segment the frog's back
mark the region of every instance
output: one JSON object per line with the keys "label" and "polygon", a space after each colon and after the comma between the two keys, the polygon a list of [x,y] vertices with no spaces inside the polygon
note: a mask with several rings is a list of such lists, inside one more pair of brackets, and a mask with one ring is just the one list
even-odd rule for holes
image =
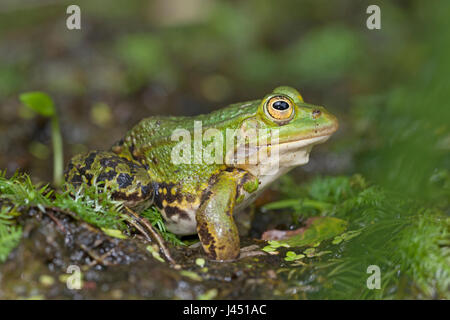
{"label": "frog's back", "polygon": [[[182,185],[184,191],[193,193],[206,187],[211,177],[226,166],[219,164],[194,163],[196,162],[174,164],[172,157],[172,152],[175,146],[180,142],[179,137],[173,140],[173,135],[176,130],[183,130],[193,141],[195,127],[200,124],[203,132],[210,127],[220,130],[227,128],[235,128],[240,124],[240,120],[253,115],[255,100],[249,102],[231,105],[226,108],[215,111],[209,114],[205,114],[192,117],[174,117],[170,116],[160,117],[150,117],[142,120],[127,133],[125,137],[112,147],[113,151],[122,156],[138,162],[146,166],[151,177],[158,183],[177,183]],[[195,150],[191,150],[191,159],[194,159]]]}
{"label": "frog's back", "polygon": [[225,127],[231,127],[237,123],[237,119],[242,120],[247,117],[255,115],[255,110],[254,106],[259,103],[259,100],[248,101],[248,102],[233,104],[225,108],[219,109],[208,114],[203,114],[195,116],[173,117],[175,116],[159,116],[144,118],[126,134],[125,139],[135,139],[138,144],[145,145],[143,144],[154,145],[163,144],[170,140],[174,130],[179,129],[183,129],[193,133],[195,122],[200,121],[203,129],[214,128],[221,129]]}

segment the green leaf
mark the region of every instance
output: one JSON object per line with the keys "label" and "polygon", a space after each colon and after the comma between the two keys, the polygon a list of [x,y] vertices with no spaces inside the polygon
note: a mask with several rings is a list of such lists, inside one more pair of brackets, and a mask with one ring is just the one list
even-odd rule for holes
{"label": "green leaf", "polygon": [[164,260],[160,255],[157,248],[153,246],[149,245],[146,248],[152,255],[155,259],[159,261],[164,263],[165,262]]}
{"label": "green leaf", "polygon": [[287,251],[286,254],[285,261],[292,261],[299,260],[305,257],[305,255],[303,254],[296,254],[296,253],[292,251]]}
{"label": "green leaf", "polygon": [[202,294],[200,294],[197,298],[197,300],[211,300],[215,298],[218,294],[218,290],[215,288],[213,288]]}
{"label": "green leaf", "polygon": [[123,234],[121,230],[116,229],[112,229],[104,228],[102,227],[101,229],[106,235],[117,238],[122,239],[127,239],[128,237]]}
{"label": "green leaf", "polygon": [[272,202],[263,206],[264,209],[267,210],[273,210],[290,208],[294,208],[300,205],[301,203],[301,201],[297,199],[286,199],[288,200],[283,200]]}
{"label": "green leaf", "polygon": [[24,93],[20,95],[20,99],[23,104],[29,108],[43,116],[47,117],[51,117],[55,114],[55,110],[54,103],[50,96],[42,92],[36,91],[34,92],[30,92]]}
{"label": "green leaf", "polygon": [[304,253],[307,257],[312,257],[314,256],[316,251],[315,248],[309,248],[305,250]]}
{"label": "green leaf", "polygon": [[286,251],[286,256],[289,257],[295,257],[296,255],[296,253],[292,251],[288,251],[287,253]]}
{"label": "green leaf", "polygon": [[185,270],[181,270],[180,273],[181,275],[186,277],[194,281],[201,281],[203,280],[201,276],[194,272]]}
{"label": "green leaf", "polygon": [[275,252],[276,250],[276,248],[270,245],[267,246],[263,247],[265,248],[262,248],[263,251],[268,252]]}
{"label": "green leaf", "polygon": [[341,236],[337,236],[333,239],[332,244],[336,244],[335,245],[340,243],[344,240],[343,239]]}
{"label": "green leaf", "polygon": [[201,267],[202,267],[204,266],[206,261],[204,260],[206,259],[201,258],[197,258],[195,261],[196,265],[197,265]]}

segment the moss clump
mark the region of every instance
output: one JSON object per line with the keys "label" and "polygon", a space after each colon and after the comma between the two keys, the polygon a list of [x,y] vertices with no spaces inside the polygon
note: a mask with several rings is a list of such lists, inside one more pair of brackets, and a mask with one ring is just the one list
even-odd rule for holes
{"label": "moss clump", "polygon": [[[129,229],[128,218],[122,211],[123,202],[113,200],[108,192],[100,185],[95,183],[91,186],[83,186],[78,189],[68,185],[65,192],[56,192],[47,185],[34,185],[27,174],[21,174],[17,173],[8,179],[5,172],[0,172],[0,262],[5,260],[12,249],[16,248],[21,236],[21,227],[17,225],[15,218],[27,209],[35,208],[42,212],[53,211],[65,212],[74,218],[82,220],[94,226],[104,230],[115,230],[124,231]],[[157,229],[166,241],[176,244],[182,243],[175,235],[166,230],[161,216],[158,210],[152,207],[143,214]]]}

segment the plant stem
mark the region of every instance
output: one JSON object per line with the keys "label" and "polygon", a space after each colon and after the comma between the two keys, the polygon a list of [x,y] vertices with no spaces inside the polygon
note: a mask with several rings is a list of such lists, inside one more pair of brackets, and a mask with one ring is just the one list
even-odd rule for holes
{"label": "plant stem", "polygon": [[54,179],[54,183],[55,187],[59,187],[63,181],[63,151],[62,138],[60,130],[59,121],[56,114],[51,117],[52,136],[53,152],[54,160],[53,158],[54,164],[54,173],[53,171]]}

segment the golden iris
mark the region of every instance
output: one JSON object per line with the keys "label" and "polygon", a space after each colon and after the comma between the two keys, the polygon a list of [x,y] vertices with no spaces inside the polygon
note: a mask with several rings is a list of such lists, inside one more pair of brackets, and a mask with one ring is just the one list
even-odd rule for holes
{"label": "golden iris", "polygon": [[293,114],[293,105],[290,99],[286,97],[280,96],[275,96],[277,97],[273,97],[268,101],[267,106],[267,108],[266,108],[269,115],[276,120],[289,120]]}

